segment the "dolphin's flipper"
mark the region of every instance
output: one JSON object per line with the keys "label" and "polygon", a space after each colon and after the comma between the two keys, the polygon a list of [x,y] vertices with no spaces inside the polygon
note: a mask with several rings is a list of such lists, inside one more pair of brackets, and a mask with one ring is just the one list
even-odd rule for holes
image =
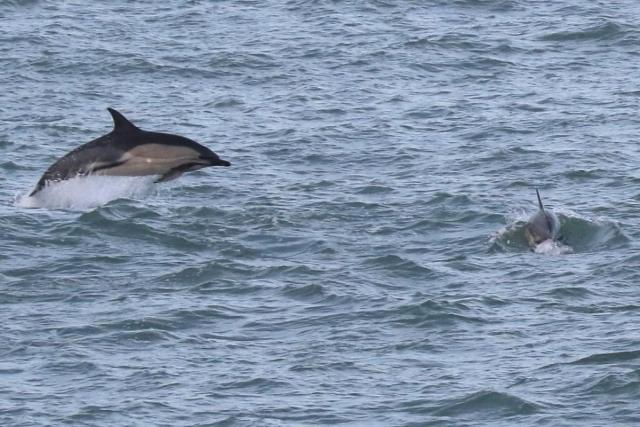
{"label": "dolphin's flipper", "polygon": [[179,177],[186,172],[195,170],[199,169],[203,167],[202,163],[198,162],[193,162],[189,163],[186,163],[171,169],[161,176],[155,183],[165,182],[170,181]]}
{"label": "dolphin's flipper", "polygon": [[155,181],[153,182],[156,183],[165,182],[173,180],[177,178],[183,174],[183,172],[175,169],[173,169],[163,175]]}
{"label": "dolphin's flipper", "polygon": [[156,183],[165,182],[173,180],[179,177],[184,173],[194,168],[198,168],[202,166],[197,163],[187,163],[189,164],[184,164],[169,170],[154,182]]}

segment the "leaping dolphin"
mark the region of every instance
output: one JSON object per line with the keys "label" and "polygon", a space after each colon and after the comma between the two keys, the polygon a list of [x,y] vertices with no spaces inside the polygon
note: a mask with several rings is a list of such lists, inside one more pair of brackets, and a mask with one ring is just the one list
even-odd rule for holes
{"label": "leaping dolphin", "polygon": [[550,211],[546,210],[543,205],[538,189],[536,189],[536,192],[539,205],[539,211],[529,219],[524,228],[526,238],[530,246],[533,247],[547,240],[557,241],[561,238],[560,233],[560,224],[556,215]]}
{"label": "leaping dolphin", "polygon": [[211,166],[230,166],[229,162],[219,158],[217,154],[202,145],[182,136],[141,130],[114,109],[108,108],[114,122],[114,129],[109,133],[78,147],[61,158],[48,168],[38,182],[30,196],[34,195],[44,188],[49,182],[57,182],[79,176],[93,175],[134,176],[160,175],[156,182],[163,182],[177,178],[184,173]]}

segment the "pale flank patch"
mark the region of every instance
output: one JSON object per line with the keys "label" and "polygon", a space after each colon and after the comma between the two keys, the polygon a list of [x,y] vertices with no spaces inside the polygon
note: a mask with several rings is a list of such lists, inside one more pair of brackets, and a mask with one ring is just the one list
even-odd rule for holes
{"label": "pale flank patch", "polygon": [[175,168],[188,163],[201,163],[206,166],[206,161],[199,159],[199,153],[188,147],[149,143],[143,144],[127,151],[122,158],[127,161],[121,165],[101,171],[100,174],[118,176],[124,175],[131,176],[137,176],[153,174],[163,175]]}

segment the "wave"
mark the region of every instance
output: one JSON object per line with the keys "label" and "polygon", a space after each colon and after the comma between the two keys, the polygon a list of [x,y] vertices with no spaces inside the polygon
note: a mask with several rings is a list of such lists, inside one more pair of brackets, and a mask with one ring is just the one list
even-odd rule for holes
{"label": "wave", "polygon": [[[438,301],[430,300],[405,302],[389,307],[354,309],[350,298],[333,298],[329,297],[323,300],[323,305],[319,306],[318,315],[309,315],[302,317],[290,319],[272,319],[264,320],[256,318],[244,324],[243,327],[255,331],[274,331],[303,329],[331,324],[346,324],[354,322],[366,324],[370,327],[375,324],[385,324],[400,328],[431,330],[448,329],[453,327],[484,324],[489,321],[477,315],[476,311],[460,302],[455,301],[451,302],[446,300]],[[335,311],[338,304],[345,305],[344,311]]]}
{"label": "wave", "polygon": [[9,6],[15,7],[32,6],[42,2],[40,1],[42,0],[4,0],[0,1],[0,7]]}
{"label": "wave", "polygon": [[548,41],[579,41],[602,40],[609,40],[617,38],[624,34],[625,31],[623,27],[615,22],[608,21],[600,24],[589,27],[585,29],[554,32],[541,36],[539,40]]}
{"label": "wave", "polygon": [[324,298],[326,294],[325,290],[323,286],[319,284],[308,284],[299,286],[291,285],[286,285],[281,291],[284,295],[297,300],[315,300],[319,298]]}
{"label": "wave", "polygon": [[502,416],[512,416],[536,413],[542,409],[540,405],[528,401],[513,395],[506,393],[487,390],[483,390],[463,397],[446,404],[433,412],[433,415],[446,416],[452,416],[482,412],[494,414],[498,413]]}
{"label": "wave", "polygon": [[[557,255],[575,252],[591,252],[600,250],[617,248],[626,246],[630,239],[624,234],[616,222],[603,219],[592,219],[579,216],[572,212],[557,211],[557,215],[560,222],[560,233],[562,237],[561,242],[545,241],[535,247],[533,252],[553,255]],[[520,212],[513,218],[509,224],[489,238],[491,252],[509,252],[530,250],[525,235],[525,226],[530,216],[524,212]]]}
{"label": "wave", "polygon": [[602,395],[608,398],[615,396],[621,397],[626,395],[632,398],[635,401],[640,394],[640,381],[638,381],[638,371],[624,374],[622,373],[615,373],[607,374],[589,383],[584,391],[590,395]]}
{"label": "wave", "polygon": [[640,357],[640,350],[634,350],[630,351],[625,351],[593,354],[579,359],[569,363],[575,365],[605,364],[617,364],[623,362],[639,359]]}
{"label": "wave", "polygon": [[471,308],[460,302],[439,301],[428,300],[417,303],[404,304],[393,309],[385,310],[380,310],[378,314],[385,317],[390,317],[389,322],[399,325],[434,328],[434,327],[468,323],[477,324],[485,323],[486,320],[474,314]]}
{"label": "wave", "polygon": [[426,279],[437,276],[437,273],[430,268],[420,264],[412,260],[401,257],[397,255],[391,254],[387,255],[370,258],[363,262],[363,266],[369,271],[387,272],[393,275],[408,278],[415,279],[420,277]]}

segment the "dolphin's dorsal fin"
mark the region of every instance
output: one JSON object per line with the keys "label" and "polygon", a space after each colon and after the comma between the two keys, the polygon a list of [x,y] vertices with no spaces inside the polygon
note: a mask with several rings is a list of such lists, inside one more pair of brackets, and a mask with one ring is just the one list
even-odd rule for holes
{"label": "dolphin's dorsal fin", "polygon": [[540,210],[544,212],[544,207],[542,202],[541,199],[538,189],[536,187],[536,192],[539,205]]}
{"label": "dolphin's dorsal fin", "polygon": [[551,220],[548,215],[545,211],[539,192],[537,188],[536,187],[536,192],[540,210],[542,211],[544,215],[550,232],[552,232],[553,228],[552,227],[553,225]]}
{"label": "dolphin's dorsal fin", "polygon": [[114,125],[114,131],[136,130],[140,130],[119,112],[112,108],[107,108],[113,119]]}

